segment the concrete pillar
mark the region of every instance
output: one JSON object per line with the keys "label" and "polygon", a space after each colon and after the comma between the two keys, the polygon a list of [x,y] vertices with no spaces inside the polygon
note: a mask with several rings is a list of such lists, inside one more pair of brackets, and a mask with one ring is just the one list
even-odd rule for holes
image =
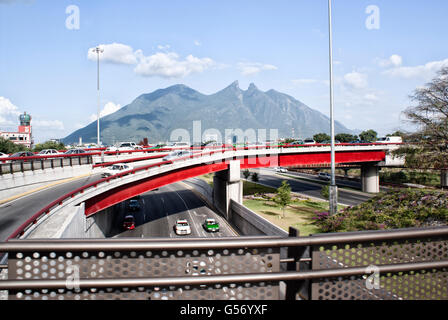
{"label": "concrete pillar", "polygon": [[240,161],[231,161],[227,170],[215,173],[213,183],[213,199],[214,205],[227,220],[230,220],[231,216],[230,203],[230,199],[242,204],[243,198],[243,186],[242,182],[240,178]]}
{"label": "concrete pillar", "polygon": [[441,170],[441,186],[444,188],[448,188],[448,170]]}
{"label": "concrete pillar", "polygon": [[379,167],[372,165],[363,165],[361,169],[361,176],[362,190],[363,192],[372,193],[378,193],[380,192],[379,185]]}

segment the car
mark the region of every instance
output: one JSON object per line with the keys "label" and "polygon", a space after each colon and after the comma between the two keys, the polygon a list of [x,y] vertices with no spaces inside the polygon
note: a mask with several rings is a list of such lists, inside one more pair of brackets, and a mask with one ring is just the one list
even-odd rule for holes
{"label": "car", "polygon": [[318,174],[318,178],[322,180],[329,181],[331,180],[331,174],[325,172],[321,172]]}
{"label": "car", "polygon": [[165,147],[173,150],[182,149],[186,149],[190,148],[190,143],[184,142],[169,142]]}
{"label": "car", "polygon": [[116,146],[108,146],[105,151],[108,152],[114,152],[118,151],[118,147]]}
{"label": "car", "polygon": [[205,219],[204,223],[202,225],[204,229],[208,232],[219,232],[219,228],[220,230],[219,224],[216,220],[212,218],[207,218],[209,219]]}
{"label": "car", "polygon": [[0,159],[9,157],[9,155],[4,153],[0,152]]}
{"label": "car", "polygon": [[83,149],[75,148],[77,149],[71,149],[65,152],[64,154],[68,155],[79,154],[83,154],[88,153]]}
{"label": "car", "polygon": [[[320,143],[321,144],[325,145],[329,145],[331,144],[331,140],[327,140]],[[340,144],[341,142],[337,140],[335,140],[335,144]]]}
{"label": "car", "polygon": [[304,142],[305,145],[311,145],[316,144],[316,141],[313,139],[305,139]]}
{"label": "car", "polygon": [[385,137],[380,139],[375,142],[377,143],[403,143],[403,141],[402,137],[396,136],[391,136],[389,137]]}
{"label": "car", "polygon": [[102,172],[102,177],[106,177],[118,174],[119,173],[131,170],[133,169],[133,167],[127,164],[121,163],[117,163],[119,164],[114,164],[111,166],[107,167],[103,173]]}
{"label": "car", "polygon": [[41,151],[36,155],[41,156],[58,155],[62,154],[62,153],[54,149],[45,149]]}
{"label": "car", "polygon": [[191,234],[191,228],[187,220],[185,219],[177,219],[174,228],[174,230],[177,235],[187,235]]}
{"label": "car", "polygon": [[163,158],[162,160],[165,161],[169,161],[184,157],[186,157],[192,155],[192,153],[188,150],[180,150],[172,152],[164,157]]}
{"label": "car", "polygon": [[131,199],[129,202],[128,206],[130,211],[137,211],[141,209],[141,207],[139,201],[135,199]]}
{"label": "car", "polygon": [[[35,154],[31,152],[27,151],[20,151],[22,152],[18,152],[11,155],[7,158],[4,159],[12,158],[16,158],[29,157],[35,156]],[[21,160],[10,160],[11,162],[22,161],[28,161],[25,159]]]}
{"label": "car", "polygon": [[303,140],[297,140],[295,141],[294,141],[288,144],[289,145],[303,145],[305,144]]}
{"label": "car", "polygon": [[131,230],[135,229],[135,219],[133,215],[126,215],[123,222],[123,228],[127,230]]}
{"label": "car", "polygon": [[275,172],[286,173],[289,171],[285,168],[281,167],[276,167],[275,170]]}

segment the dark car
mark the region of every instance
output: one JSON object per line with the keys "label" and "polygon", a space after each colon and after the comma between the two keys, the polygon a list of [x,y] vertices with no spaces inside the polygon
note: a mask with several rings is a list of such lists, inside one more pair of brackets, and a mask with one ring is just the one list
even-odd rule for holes
{"label": "dark car", "polygon": [[361,140],[356,140],[349,142],[352,144],[367,144],[371,143],[369,141]]}
{"label": "dark car", "polygon": [[124,229],[131,230],[135,229],[135,220],[134,216],[130,215],[129,215],[125,217],[123,223],[123,227]]}
{"label": "dark car", "polygon": [[141,207],[139,201],[135,199],[131,199],[129,202],[129,210],[132,211],[137,211],[141,209]]}
{"label": "dark car", "polygon": [[[23,152],[19,152],[15,153],[8,157],[9,158],[17,158],[28,157],[35,156],[35,154],[31,152],[27,151],[21,151]],[[22,160],[11,160],[11,162],[20,161],[26,161],[26,159]]]}

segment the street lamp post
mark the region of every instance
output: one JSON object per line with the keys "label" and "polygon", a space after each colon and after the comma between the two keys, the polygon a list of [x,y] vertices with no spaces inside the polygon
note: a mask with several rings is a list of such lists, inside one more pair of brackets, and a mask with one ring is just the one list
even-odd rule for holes
{"label": "street lamp post", "polygon": [[337,202],[338,204],[337,195],[337,188],[335,176],[335,141],[334,118],[334,98],[333,75],[333,59],[332,36],[332,1],[328,0],[329,32],[329,56],[330,78],[330,119],[331,141],[331,183],[329,191],[329,198],[330,214],[333,215],[337,213]]}
{"label": "street lamp post", "polygon": [[103,51],[105,50],[98,46],[91,51],[95,52],[97,55],[97,144],[99,148],[100,146],[100,92],[99,69],[99,57],[100,53],[105,52]]}

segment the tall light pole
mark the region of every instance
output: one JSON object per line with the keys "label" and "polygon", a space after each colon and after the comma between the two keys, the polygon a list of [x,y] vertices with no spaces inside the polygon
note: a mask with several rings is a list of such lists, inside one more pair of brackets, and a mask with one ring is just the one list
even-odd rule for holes
{"label": "tall light pole", "polygon": [[102,48],[98,46],[91,51],[95,52],[97,55],[97,105],[97,142],[98,148],[100,145],[100,92],[99,69],[99,57],[100,53],[104,52],[104,48],[103,50]]}
{"label": "tall light pole", "polygon": [[334,98],[333,75],[333,59],[332,36],[332,1],[328,0],[329,39],[329,57],[330,79],[330,120],[331,142],[331,183],[329,191],[329,196],[330,214],[333,215],[337,213],[337,202],[338,204],[337,195],[337,188],[335,176],[335,141],[334,118]]}

